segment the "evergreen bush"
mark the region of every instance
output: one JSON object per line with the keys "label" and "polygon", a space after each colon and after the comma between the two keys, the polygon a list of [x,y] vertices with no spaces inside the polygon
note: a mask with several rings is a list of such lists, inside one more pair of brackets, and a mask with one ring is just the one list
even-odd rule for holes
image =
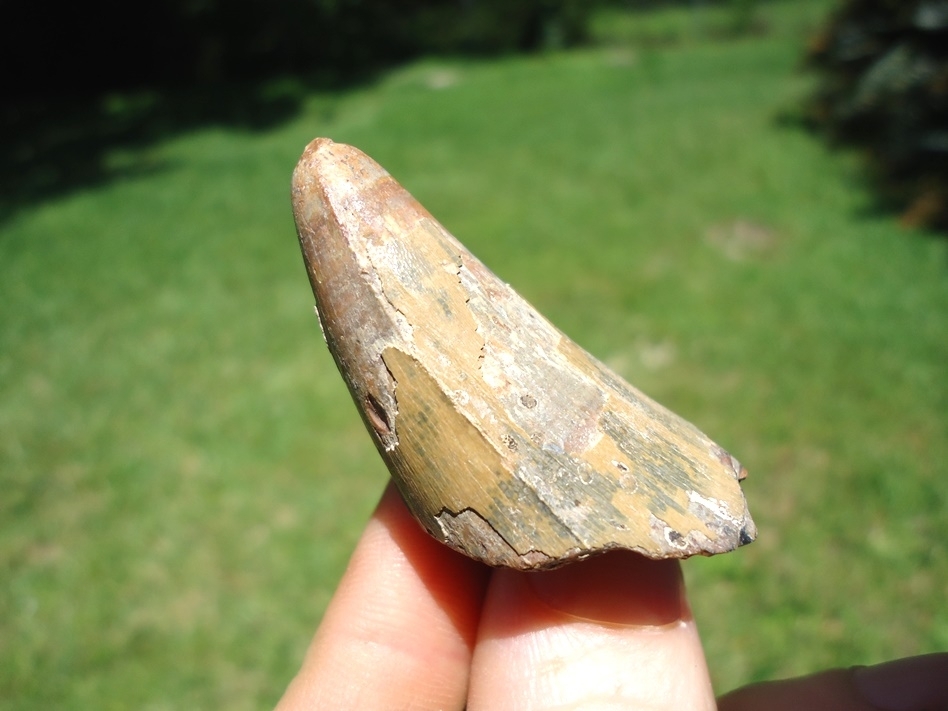
{"label": "evergreen bush", "polygon": [[69,91],[80,92],[260,79],[276,75],[318,76],[344,80],[379,67],[426,53],[493,54],[572,45],[585,38],[587,18],[593,3],[582,0],[395,0],[389,3],[366,0],[162,0],[140,3],[99,0],[66,4],[51,11],[48,5],[21,1],[4,6],[4,22],[0,24],[0,55],[6,68],[7,94],[30,94]]}
{"label": "evergreen bush", "polygon": [[869,157],[871,173],[885,201],[901,211],[904,224],[948,228],[948,0],[845,0],[809,49],[808,61],[820,74],[819,88],[809,103],[809,117],[834,140],[862,148]]}

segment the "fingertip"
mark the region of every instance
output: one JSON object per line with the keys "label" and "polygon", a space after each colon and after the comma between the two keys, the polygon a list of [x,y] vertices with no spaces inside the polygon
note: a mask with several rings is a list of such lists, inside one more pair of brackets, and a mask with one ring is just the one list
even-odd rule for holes
{"label": "fingertip", "polygon": [[773,711],[795,711],[799,709],[810,711],[928,711],[948,708],[948,653],[910,657],[868,667],[829,670],[802,677],[747,686],[723,696],[719,701],[719,711],[757,711],[764,708]]}
{"label": "fingertip", "polygon": [[502,570],[495,573],[488,590],[473,663],[469,710],[580,708],[715,709],[714,700],[700,642],[684,596],[679,567],[675,562],[646,560],[629,553],[612,553],[553,571],[530,573]]}
{"label": "fingertip", "polygon": [[281,701],[279,709],[317,709],[360,708],[368,711],[421,704],[434,708],[462,706],[467,691],[470,663],[489,570],[432,540],[411,517],[393,486],[385,491],[355,550],[298,673]]}
{"label": "fingertip", "polygon": [[948,708],[948,653],[935,653],[896,660],[872,666],[858,668],[853,671],[853,682],[860,695],[881,711],[923,711]]}
{"label": "fingertip", "polygon": [[798,711],[802,709],[809,711],[877,711],[860,698],[853,688],[849,670],[838,669],[798,678],[754,684],[731,692],[721,697],[718,702],[718,711],[759,711],[764,708],[770,711]]}
{"label": "fingertip", "polygon": [[527,579],[539,599],[562,614],[606,625],[657,626],[672,624],[692,618],[685,596],[680,564],[677,560],[652,560],[628,551],[616,551],[589,559],[579,564],[529,575]]}
{"label": "fingertip", "polygon": [[[386,555],[401,557],[410,568],[411,573],[435,605],[451,619],[452,625],[470,650],[475,642],[482,604],[490,572],[489,568],[451,549],[432,538],[412,516],[394,485],[388,484],[369,526],[380,525],[390,540],[390,545],[383,546]],[[387,580],[379,580],[380,584],[388,584]]]}

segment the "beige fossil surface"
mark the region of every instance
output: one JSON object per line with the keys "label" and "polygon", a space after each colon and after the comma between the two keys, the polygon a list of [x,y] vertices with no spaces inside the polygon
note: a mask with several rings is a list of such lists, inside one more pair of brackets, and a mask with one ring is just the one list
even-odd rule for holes
{"label": "beige fossil surface", "polygon": [[746,473],[737,460],[691,424],[644,395],[564,335],[466,249],[376,162],[355,148],[320,137],[307,146],[293,174],[292,201],[298,235],[325,339],[373,440],[412,514],[434,538],[486,564],[529,570],[551,568],[610,549],[630,549],[652,558],[677,558],[726,552],[755,539],[756,533],[740,484]]}

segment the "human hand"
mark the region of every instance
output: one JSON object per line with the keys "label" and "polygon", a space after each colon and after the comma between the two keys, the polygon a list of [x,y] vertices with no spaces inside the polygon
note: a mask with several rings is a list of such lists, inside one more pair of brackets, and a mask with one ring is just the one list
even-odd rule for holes
{"label": "human hand", "polygon": [[610,709],[758,711],[942,711],[948,708],[948,654],[931,655],[858,670],[834,670],[799,679],[747,687],[715,701],[696,627],[688,606],[678,561],[654,561],[620,550],[552,571],[531,573],[488,568],[432,540],[415,522],[390,484],[367,527],[309,649],[301,669],[277,707],[278,711],[361,709],[487,709],[491,711],[541,709],[600,711]]}

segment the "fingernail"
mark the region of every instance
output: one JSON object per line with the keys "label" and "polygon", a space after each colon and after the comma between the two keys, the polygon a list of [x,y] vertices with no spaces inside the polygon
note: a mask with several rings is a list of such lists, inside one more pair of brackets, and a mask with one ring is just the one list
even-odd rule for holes
{"label": "fingernail", "polygon": [[881,711],[945,711],[948,707],[948,653],[939,653],[902,659],[873,666],[857,668],[853,674],[854,685],[864,699]]}
{"label": "fingernail", "polygon": [[527,574],[527,579],[539,599],[552,608],[569,616],[599,623],[632,626],[658,626],[671,624],[691,617],[684,596],[684,588],[680,568],[677,561],[647,559],[639,555],[624,551],[614,551],[554,570]]}

